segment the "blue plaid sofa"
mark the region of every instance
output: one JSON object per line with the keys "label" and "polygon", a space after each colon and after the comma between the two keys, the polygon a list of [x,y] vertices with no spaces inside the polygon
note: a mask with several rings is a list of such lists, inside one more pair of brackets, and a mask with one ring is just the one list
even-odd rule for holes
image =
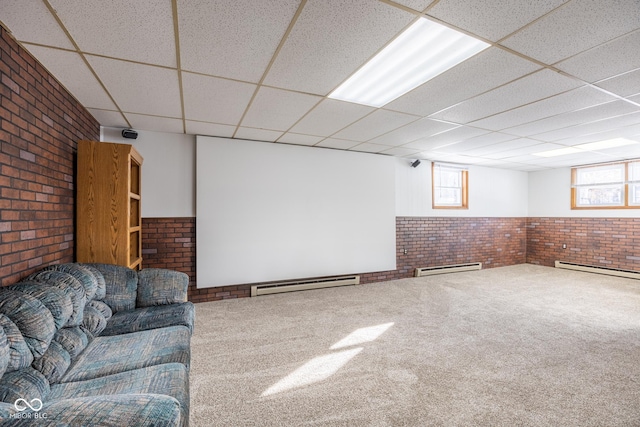
{"label": "blue plaid sofa", "polygon": [[193,304],[187,301],[188,276],[183,273],[162,269],[144,269],[137,271],[116,265],[71,263],[50,266],[31,275],[15,285],[0,288],[0,425],[101,426],[187,426],[189,421],[189,378],[190,342],[195,313]]}

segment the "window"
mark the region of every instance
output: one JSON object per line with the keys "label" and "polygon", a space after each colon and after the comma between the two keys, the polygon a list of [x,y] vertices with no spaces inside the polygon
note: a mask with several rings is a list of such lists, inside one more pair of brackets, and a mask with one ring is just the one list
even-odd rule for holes
{"label": "window", "polygon": [[468,171],[464,166],[438,163],[433,162],[432,165],[432,179],[433,187],[432,196],[433,194],[432,203],[434,209],[468,209]]}
{"label": "window", "polygon": [[572,168],[572,209],[640,208],[640,160],[624,162]]}

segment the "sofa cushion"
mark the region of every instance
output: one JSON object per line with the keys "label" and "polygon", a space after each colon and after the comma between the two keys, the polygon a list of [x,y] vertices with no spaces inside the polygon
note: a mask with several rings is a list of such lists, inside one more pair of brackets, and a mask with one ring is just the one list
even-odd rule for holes
{"label": "sofa cushion", "polygon": [[105,303],[101,301],[93,300],[86,305],[92,307],[99,311],[105,318],[107,320],[108,320],[112,317],[113,313],[110,307]]}
{"label": "sofa cushion", "polygon": [[87,305],[84,311],[84,317],[82,327],[87,331],[94,337],[99,335],[105,328],[107,324],[107,320],[103,314],[95,308],[91,306]]}
{"label": "sofa cushion", "polygon": [[60,382],[81,381],[133,370],[164,363],[181,363],[188,367],[190,359],[190,334],[188,328],[181,326],[174,326],[165,328],[113,336],[99,336],[94,339],[77,358]]}
{"label": "sofa cushion", "polygon": [[0,312],[8,317],[18,327],[34,357],[40,357],[44,354],[56,331],[54,320],[51,313],[39,300],[32,296],[18,291],[0,288]]}
{"label": "sofa cushion", "polygon": [[11,350],[7,335],[2,327],[0,327],[0,378],[7,369],[9,365]]}
{"label": "sofa cushion", "polygon": [[[111,395],[57,400],[45,402],[39,413],[47,415],[47,419],[42,421],[43,425],[66,426],[72,427],[79,426],[120,427],[125,426],[148,427],[171,427],[188,425],[188,420],[181,419],[180,405],[178,401],[170,396],[154,394],[133,394],[131,395]],[[8,419],[3,422],[2,427],[27,426],[38,426],[38,422],[33,420],[34,416],[30,419]],[[0,413],[11,413],[11,408],[0,407]]]}
{"label": "sofa cushion", "polygon": [[47,286],[35,281],[29,282],[19,282],[18,284],[7,287],[6,289],[14,290],[28,294],[38,299],[51,313],[53,317],[56,329],[60,328],[67,323],[73,312],[73,303],[72,305],[70,294],[63,290],[55,287]]}
{"label": "sofa cushion", "polygon": [[72,360],[85,349],[89,342],[89,339],[86,333],[79,327],[71,327],[69,328],[63,328],[59,330],[54,337],[54,341],[58,342],[69,354]]}
{"label": "sofa cushion", "polygon": [[9,348],[9,360],[6,372],[18,370],[30,366],[34,358],[31,352],[18,328],[9,318],[2,314],[0,314],[0,323],[6,335]]}
{"label": "sofa cushion", "polygon": [[42,373],[51,384],[58,382],[62,377],[69,367],[71,362],[71,358],[69,353],[62,345],[55,341],[52,341],[47,350],[43,356],[34,360],[32,367]]}
{"label": "sofa cushion", "polygon": [[85,290],[86,301],[88,301],[94,298],[98,287],[98,281],[95,275],[88,269],[81,264],[73,263],[68,263],[64,264],[50,265],[43,270],[50,270],[64,272],[71,275],[81,283]]}
{"label": "sofa cushion", "polygon": [[154,306],[119,312],[113,315],[107,322],[107,326],[101,335],[114,335],[177,325],[187,326],[192,333],[195,315],[195,306],[190,302],[180,304],[172,304],[164,306]]}
{"label": "sofa cushion", "polygon": [[65,326],[77,326],[82,323],[84,308],[87,301],[86,296],[86,292],[82,284],[74,277],[68,273],[51,270],[46,270],[32,274],[25,279],[27,281],[37,281],[49,286],[55,287],[62,290],[68,294],[71,300],[73,306],[71,315]]}
{"label": "sofa cushion", "polygon": [[138,278],[136,271],[122,266],[106,264],[88,264],[98,270],[104,277],[106,289],[106,294],[103,300],[112,310],[114,314],[119,311],[130,310],[135,308],[137,292]]}
{"label": "sofa cushion", "polygon": [[89,380],[52,385],[48,400],[105,395],[149,393],[168,395],[177,399],[181,405],[183,418],[188,419],[189,413],[189,372],[182,363],[168,363],[144,368]]}
{"label": "sofa cushion", "polygon": [[7,373],[0,378],[0,401],[13,404],[16,400],[21,398],[30,401],[37,398],[44,402],[47,397],[50,390],[50,386],[47,380],[42,373],[30,367]]}
{"label": "sofa cushion", "polygon": [[137,307],[143,307],[176,303],[187,302],[187,291],[189,280],[188,276],[184,273],[171,270],[155,268],[147,268],[138,272]]}
{"label": "sofa cushion", "polygon": [[101,300],[105,298],[106,292],[106,285],[105,280],[101,272],[97,269],[89,264],[80,264],[89,271],[95,276],[97,284],[97,288],[95,294],[93,298],[96,300]]}

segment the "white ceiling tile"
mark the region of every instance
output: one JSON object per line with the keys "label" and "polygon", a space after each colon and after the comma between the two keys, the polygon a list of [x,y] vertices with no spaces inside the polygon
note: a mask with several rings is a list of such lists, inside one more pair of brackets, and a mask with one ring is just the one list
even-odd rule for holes
{"label": "white ceiling tile", "polygon": [[[464,151],[466,155],[481,156],[496,159],[515,156],[532,152],[532,150],[539,151],[543,151],[546,149],[537,149],[534,147],[541,145],[540,141],[523,138],[499,143]],[[506,151],[511,154],[505,155]]]}
{"label": "white ceiling tile", "polygon": [[78,7],[78,2],[71,0],[49,0],[64,25],[82,51],[117,58],[172,67],[176,67],[176,52],[172,8],[170,2],[159,2],[155,0],[111,0],[107,2],[100,0],[83,0],[82,7]]}
{"label": "white ceiling tile", "polygon": [[47,70],[58,78],[58,79],[77,100],[85,107],[109,110],[116,110],[117,108],[84,61],[78,53],[63,50],[30,45],[29,50]]}
{"label": "white ceiling tile", "polygon": [[396,156],[405,157],[414,155],[420,151],[421,150],[408,148],[400,147],[395,147],[386,150],[380,153],[384,154]]}
{"label": "white ceiling tile", "polygon": [[244,0],[225,1],[213,0],[202,0],[196,1],[178,0],[178,14],[180,33],[181,64],[184,70],[193,71],[216,76],[225,77],[256,83],[260,80],[267,67],[300,3],[300,0],[272,0],[266,1]]}
{"label": "white ceiling tile", "polygon": [[409,124],[370,141],[373,143],[392,146],[399,146],[418,139],[458,127],[458,125],[430,119],[424,118]]}
{"label": "white ceiling tile", "polygon": [[515,3],[509,0],[442,0],[429,10],[428,14],[469,32],[493,41],[497,41],[564,3],[567,0],[548,0],[521,2]]}
{"label": "white ceiling tile", "polygon": [[351,148],[350,151],[355,151],[373,153],[379,153],[386,150],[387,150],[393,147],[391,147],[377,144],[367,143],[363,143]]}
{"label": "white ceiling tile", "polygon": [[401,4],[414,10],[420,12],[424,11],[434,0],[395,0],[395,3]]}
{"label": "white ceiling tile", "polygon": [[579,82],[547,69],[544,69],[535,73],[449,108],[433,115],[430,117],[459,123],[466,123],[536,101],[580,86]]}
{"label": "white ceiling tile", "polygon": [[490,132],[485,130],[466,126],[461,126],[438,134],[419,139],[410,143],[406,144],[406,147],[411,148],[417,148],[423,150],[431,150],[429,149],[437,150],[442,147],[464,141]]}
{"label": "white ceiling tile", "polygon": [[553,64],[562,60],[620,36],[638,28],[638,16],[640,16],[640,3],[634,0],[607,2],[599,0],[573,0],[510,37],[501,44],[547,64]]}
{"label": "white ceiling tile", "polygon": [[625,97],[637,94],[640,94],[640,67],[639,69],[608,79],[596,83],[597,86],[616,94]]}
{"label": "white ceiling tile", "polygon": [[99,123],[104,127],[120,127],[124,128],[129,126],[120,112],[116,111],[103,110],[95,109],[88,108],[88,110]]}
{"label": "white ceiling tile", "polygon": [[343,128],[365,116],[373,110],[373,108],[357,104],[329,99],[325,99],[294,126],[291,130],[292,132],[319,136],[329,136]]}
{"label": "white ceiling tile", "polygon": [[419,117],[381,109],[375,111],[332,136],[336,138],[346,139],[356,141],[364,142],[391,131],[419,119]]}
{"label": "white ceiling tile", "polygon": [[506,141],[517,139],[515,136],[507,134],[495,132],[491,132],[453,144],[438,148],[438,151],[449,153],[462,153],[466,154],[468,150],[472,150]]}
{"label": "white ceiling tile", "polygon": [[131,124],[132,128],[136,129],[158,131],[156,132],[178,133],[182,133],[184,132],[182,119],[176,119],[143,115],[130,113],[125,113],[125,115]]}
{"label": "white ceiling tile", "polygon": [[461,63],[387,105],[385,108],[417,115],[425,116],[436,112],[530,73],[541,68],[537,64],[528,61],[499,48],[492,47]]}
{"label": "white ceiling tile", "polygon": [[356,146],[360,144],[359,142],[332,138],[328,138],[317,144],[318,147],[323,147],[327,148],[340,149],[346,150]]}
{"label": "white ceiling tile", "polygon": [[559,129],[593,121],[630,113],[640,111],[638,107],[624,101],[620,100],[583,109],[572,112],[543,119],[526,124],[506,129],[505,132],[520,136],[531,136]]}
{"label": "white ceiling tile", "polygon": [[269,129],[285,131],[293,125],[322,99],[318,96],[299,93],[266,87],[261,87],[258,92],[243,120],[242,125],[248,127]]}
{"label": "white ceiling tile", "polygon": [[581,124],[572,127],[564,128],[536,135],[535,138],[544,141],[552,142],[570,138],[574,139],[578,136],[593,134],[621,127],[640,123],[640,112],[639,112],[629,114]]}
{"label": "white ceiling tile", "polygon": [[224,137],[232,137],[235,131],[236,127],[234,126],[211,123],[200,122],[196,121],[192,121],[186,120],[186,133],[194,135],[202,135]]}
{"label": "white ceiling tile", "polygon": [[240,127],[235,134],[235,138],[242,139],[260,141],[274,142],[281,136],[283,132],[279,131],[274,131],[262,129],[256,129],[252,128]]}
{"label": "white ceiling tile", "polygon": [[378,1],[362,0],[353,0],[346,2],[342,0],[308,0],[294,27],[288,37],[265,79],[265,84],[314,94],[326,95],[336,87],[394,37],[416,17],[412,14]]}
{"label": "white ceiling tile", "polygon": [[288,132],[283,135],[277,142],[285,143],[289,144],[304,145],[311,146],[316,144],[321,141],[324,137],[305,135]]}
{"label": "white ceiling tile", "polygon": [[255,90],[256,86],[252,84],[182,72],[185,116],[187,120],[192,120],[235,125],[239,122]]}
{"label": "white ceiling tile", "polygon": [[470,123],[474,126],[494,130],[500,130],[516,126],[559,114],[565,113],[616,100],[616,98],[592,87],[585,86],[564,93],[498,114]]}
{"label": "white ceiling tile", "polygon": [[143,114],[173,117],[182,117],[177,71],[159,67],[151,66],[87,55],[87,59],[122,111]]}
{"label": "white ceiling tile", "polygon": [[10,29],[13,36],[20,41],[68,49],[74,49],[73,45],[69,39],[45,5],[43,1],[7,0],[2,0],[0,3],[0,20]]}
{"label": "white ceiling tile", "polygon": [[557,64],[556,67],[570,74],[589,82],[594,82],[624,73],[628,71],[640,68],[640,31],[636,31],[628,34],[584,52]]}

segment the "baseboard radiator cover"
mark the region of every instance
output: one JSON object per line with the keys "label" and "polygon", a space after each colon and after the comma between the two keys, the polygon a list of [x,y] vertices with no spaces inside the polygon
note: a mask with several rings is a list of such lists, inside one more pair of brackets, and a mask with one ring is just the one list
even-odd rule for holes
{"label": "baseboard radiator cover", "polygon": [[477,270],[482,270],[482,262],[477,262],[475,263],[471,263],[439,266],[420,268],[415,268],[415,277],[458,272]]}
{"label": "baseboard radiator cover", "polygon": [[555,260],[555,268],[560,268],[573,270],[593,273],[602,274],[635,279],[640,279],[640,272],[636,271],[619,269],[604,267],[573,263],[562,261]]}
{"label": "baseboard radiator cover", "polygon": [[352,275],[350,276],[339,276],[308,279],[294,281],[278,282],[254,285],[251,286],[251,297],[262,295],[316,289],[341,286],[356,285],[360,283],[360,275]]}

